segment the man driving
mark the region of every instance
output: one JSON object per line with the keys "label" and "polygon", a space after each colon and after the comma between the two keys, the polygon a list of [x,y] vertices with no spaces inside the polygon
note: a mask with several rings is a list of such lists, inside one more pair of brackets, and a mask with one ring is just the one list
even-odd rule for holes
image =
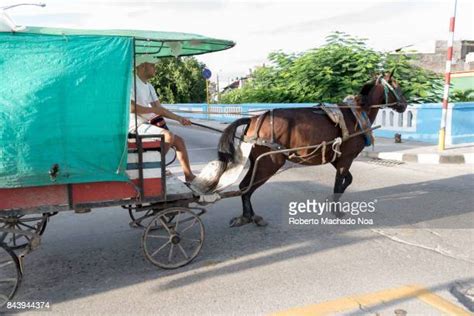
{"label": "man driving", "polygon": [[149,123],[150,120],[157,116],[162,116],[176,121],[185,126],[191,125],[191,121],[188,119],[175,114],[163,107],[156,92],[154,87],[148,81],[156,74],[154,59],[151,55],[138,55],[136,58],[136,92],[137,96],[134,95],[134,86],[132,86],[131,101],[131,111],[129,129],[130,132],[135,132],[135,113],[137,119],[139,135],[164,135],[166,145],[165,154],[170,145],[175,147],[177,158],[180,163],[183,170],[186,182],[191,182],[195,177],[191,170],[190,166],[189,159],[184,140],[180,136],[176,135],[165,129]]}

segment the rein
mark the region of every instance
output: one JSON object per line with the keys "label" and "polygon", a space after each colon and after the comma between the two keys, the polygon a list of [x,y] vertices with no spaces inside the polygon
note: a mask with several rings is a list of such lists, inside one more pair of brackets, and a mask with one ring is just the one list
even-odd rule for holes
{"label": "rein", "polygon": [[[222,135],[224,132],[225,131],[215,128],[202,124],[199,123],[191,122],[191,124],[202,128],[210,130],[221,133]],[[235,138],[242,141],[243,139],[242,137],[234,136],[234,138]]]}
{"label": "rein", "polygon": [[[224,131],[216,128],[211,127],[206,125],[193,122],[190,123],[193,125],[207,129],[221,133],[224,133]],[[173,112],[178,112],[176,111],[175,111]]]}

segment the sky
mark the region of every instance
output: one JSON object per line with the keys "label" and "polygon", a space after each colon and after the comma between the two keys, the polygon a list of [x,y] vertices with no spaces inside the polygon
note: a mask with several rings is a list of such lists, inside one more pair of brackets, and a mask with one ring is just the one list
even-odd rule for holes
{"label": "sky", "polygon": [[[113,28],[134,29],[195,33],[212,37],[233,40],[238,44],[230,50],[197,56],[199,60],[205,63],[213,73],[211,80],[215,81],[219,74],[221,87],[229,83],[233,78],[247,75],[251,69],[268,62],[266,58],[270,52],[281,50],[287,53],[301,52],[324,45],[325,37],[334,31],[342,31],[358,37],[368,38],[368,46],[381,51],[390,51],[400,47],[413,44],[418,51],[429,52],[434,50],[434,39],[447,40],[449,19],[452,14],[454,0],[352,0],[336,0],[324,1],[320,0],[294,1],[284,0],[266,1],[260,0],[244,1],[222,0],[191,1],[177,0],[140,1],[122,0],[39,0],[47,4],[45,8],[31,6],[19,7],[8,10],[9,15],[20,25],[101,29]],[[455,40],[474,40],[474,0],[458,0],[457,5]],[[0,7],[22,1],[0,0]]]}

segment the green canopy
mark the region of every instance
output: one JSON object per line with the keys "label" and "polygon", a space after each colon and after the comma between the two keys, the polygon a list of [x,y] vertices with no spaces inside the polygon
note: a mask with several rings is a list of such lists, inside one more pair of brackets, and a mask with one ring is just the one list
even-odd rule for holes
{"label": "green canopy", "polygon": [[67,36],[76,35],[91,35],[121,37],[129,37],[135,39],[135,43],[136,53],[144,53],[153,55],[158,58],[163,57],[196,55],[219,51],[231,48],[236,44],[231,41],[206,37],[201,35],[185,33],[165,32],[138,30],[92,30],[70,29],[35,27],[28,27],[23,32],[38,34],[55,35]]}
{"label": "green canopy", "polygon": [[213,39],[191,34],[115,30],[111,31],[79,30],[28,27],[24,32],[0,32],[0,188],[24,187],[56,184],[113,181],[128,181],[125,171],[127,159],[127,137],[130,106],[130,92],[132,84],[133,52],[152,54],[158,57],[194,55],[227,49],[233,46],[234,42]]}

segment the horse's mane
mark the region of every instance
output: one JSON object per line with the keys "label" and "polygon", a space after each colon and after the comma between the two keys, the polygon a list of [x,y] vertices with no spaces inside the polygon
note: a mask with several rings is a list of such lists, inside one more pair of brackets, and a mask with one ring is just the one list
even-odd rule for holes
{"label": "horse's mane", "polygon": [[375,86],[375,80],[373,80],[371,81],[366,83],[361,89],[360,94],[363,95],[367,96],[372,88]]}
{"label": "horse's mane", "polygon": [[370,92],[375,85],[375,80],[373,80],[371,81],[366,83],[361,89],[359,95],[360,93],[360,98],[359,100],[360,104],[358,104],[362,107],[367,107],[368,105],[368,96]]}

